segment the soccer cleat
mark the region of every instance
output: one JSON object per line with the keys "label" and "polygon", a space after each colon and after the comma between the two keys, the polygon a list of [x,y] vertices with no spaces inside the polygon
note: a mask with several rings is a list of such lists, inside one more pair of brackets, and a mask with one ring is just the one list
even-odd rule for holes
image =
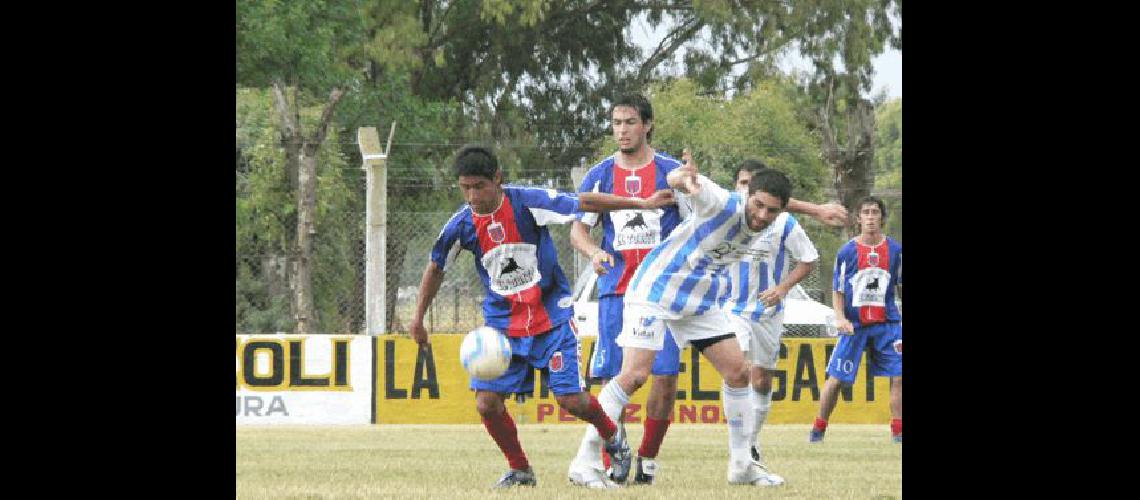
{"label": "soccer cleat", "polygon": [[536,478],[531,467],[529,467],[525,470],[517,470],[513,469],[508,471],[492,488],[499,489],[508,488],[516,486],[536,486]]}
{"label": "soccer cleat", "polygon": [[634,484],[645,485],[649,485],[653,483],[658,467],[654,459],[650,458],[646,458],[638,456],[636,462],[634,480]]}
{"label": "soccer cleat", "polygon": [[810,432],[809,439],[809,443],[815,443],[822,442],[824,438],[825,431],[821,430],[817,430],[813,428]]}
{"label": "soccer cleat", "polygon": [[902,435],[901,433],[896,435],[892,435],[892,441],[895,443],[902,443]]}
{"label": "soccer cleat", "polygon": [[734,467],[730,464],[727,475],[729,484],[746,484],[758,486],[776,486],[784,484],[784,479],[776,474],[771,473],[761,464],[749,461],[745,467],[739,468]]}
{"label": "soccer cleat", "polygon": [[603,471],[587,466],[576,466],[572,464],[571,468],[568,474],[569,481],[575,485],[595,489],[599,489],[618,488],[619,486],[608,479]]}
{"label": "soccer cleat", "polygon": [[632,458],[632,454],[625,435],[624,428],[619,427],[618,431],[605,444],[604,448],[607,455],[609,455],[611,467],[610,470],[610,479],[616,483],[624,483],[629,475]]}

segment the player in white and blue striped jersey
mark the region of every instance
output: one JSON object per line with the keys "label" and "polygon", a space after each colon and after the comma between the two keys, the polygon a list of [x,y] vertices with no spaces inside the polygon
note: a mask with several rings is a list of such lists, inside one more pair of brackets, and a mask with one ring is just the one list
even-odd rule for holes
{"label": "player in white and blue striped jersey", "polygon": [[688,196],[692,212],[665,240],[650,252],[635,273],[627,290],[622,331],[617,340],[624,352],[622,370],[600,392],[599,401],[608,415],[616,415],[629,401],[629,397],[645,383],[657,353],[664,347],[666,327],[670,329],[677,345],[682,348],[690,344],[708,358],[724,380],[722,388],[723,407],[729,427],[729,460],[727,478],[730,484],[777,485],[784,479],[767,471],[750,457],[751,418],[746,418],[751,408],[748,364],[734,334],[730,333],[719,303],[730,293],[728,266],[751,254],[752,244],[787,206],[792,184],[782,173],[770,170],[757,174],[747,198],[721,188],[697,171],[688,150],[682,155],[686,164],[670,172],[667,179],[670,186]]}
{"label": "player in white and blue striped jersey", "polygon": [[[751,455],[754,462],[761,463],[760,447],[757,437],[771,407],[771,389],[772,372],[776,367],[783,327],[784,299],[790,290],[812,271],[820,256],[803,228],[791,213],[793,201],[797,203],[796,212],[818,214],[820,210],[842,208],[836,204],[816,205],[789,199],[787,211],[780,211],[773,222],[763,229],[740,262],[730,265],[729,273],[731,288],[721,304],[731,331],[736,335],[741,347],[752,366],[750,371],[752,411],[745,417],[751,420],[751,432],[747,441],[752,444]],[[752,178],[768,168],[759,160],[745,160],[737,170],[735,177],[736,192],[746,198]],[[821,217],[822,221],[842,224],[846,220],[845,213],[834,221]],[[794,268],[789,269],[794,260]]]}

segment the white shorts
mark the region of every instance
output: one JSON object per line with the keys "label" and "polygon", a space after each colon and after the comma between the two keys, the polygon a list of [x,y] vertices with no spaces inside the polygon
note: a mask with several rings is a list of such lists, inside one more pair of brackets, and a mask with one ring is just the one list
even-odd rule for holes
{"label": "white shorts", "polygon": [[621,333],[616,339],[616,344],[622,347],[632,347],[659,351],[663,348],[666,335],[665,330],[667,326],[671,332],[674,340],[680,349],[684,349],[691,341],[706,339],[727,334],[728,329],[724,314],[712,308],[706,314],[691,316],[681,316],[676,314],[663,312],[660,306],[627,302],[623,314],[623,323]]}
{"label": "white shorts", "polygon": [[725,311],[724,315],[730,332],[735,334],[740,344],[741,350],[745,352],[745,357],[755,366],[771,370],[776,368],[780,345],[780,339],[783,329],[783,314],[779,313],[772,317],[764,317],[758,323]]}

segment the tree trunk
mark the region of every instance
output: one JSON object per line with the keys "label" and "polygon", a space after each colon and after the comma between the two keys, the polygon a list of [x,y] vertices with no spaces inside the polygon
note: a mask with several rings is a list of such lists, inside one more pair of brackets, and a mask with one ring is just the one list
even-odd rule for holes
{"label": "tree trunk", "polygon": [[875,125],[873,104],[868,100],[860,98],[849,104],[846,110],[846,124],[845,143],[842,147],[838,141],[838,133],[832,129],[830,117],[833,103],[830,94],[819,116],[822,127],[824,156],[832,167],[834,187],[842,204],[852,216],[852,224],[847,227],[848,236],[854,237],[860,231],[855,217],[858,213],[860,200],[870,194],[874,183],[873,147]]}
{"label": "tree trunk", "polygon": [[296,286],[294,293],[295,334],[312,334],[315,323],[313,303],[311,274],[312,252],[312,238],[316,231],[314,226],[316,183],[316,156],[302,154],[299,161],[297,201],[298,211],[298,223],[296,239]]}

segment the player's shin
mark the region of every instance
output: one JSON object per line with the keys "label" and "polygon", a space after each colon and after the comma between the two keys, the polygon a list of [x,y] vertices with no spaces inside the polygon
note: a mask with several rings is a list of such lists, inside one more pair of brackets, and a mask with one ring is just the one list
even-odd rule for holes
{"label": "player's shin", "polygon": [[751,433],[749,437],[749,443],[758,443],[757,438],[769,412],[771,407],[771,399],[772,391],[770,387],[767,391],[762,393],[754,389],[750,391],[752,411],[751,410],[752,426]]}
{"label": "player's shin", "polygon": [[729,429],[729,443],[730,461],[734,464],[743,464],[751,461],[750,452],[752,430],[752,418],[745,418],[751,414],[751,403],[750,399],[751,387],[732,388],[725,383],[722,387],[722,394],[723,408]]}
{"label": "player's shin", "polygon": [[512,470],[526,470],[529,466],[527,458],[518,439],[517,429],[513,420],[507,410],[497,414],[483,417],[482,421],[485,427],[506,458]]}

